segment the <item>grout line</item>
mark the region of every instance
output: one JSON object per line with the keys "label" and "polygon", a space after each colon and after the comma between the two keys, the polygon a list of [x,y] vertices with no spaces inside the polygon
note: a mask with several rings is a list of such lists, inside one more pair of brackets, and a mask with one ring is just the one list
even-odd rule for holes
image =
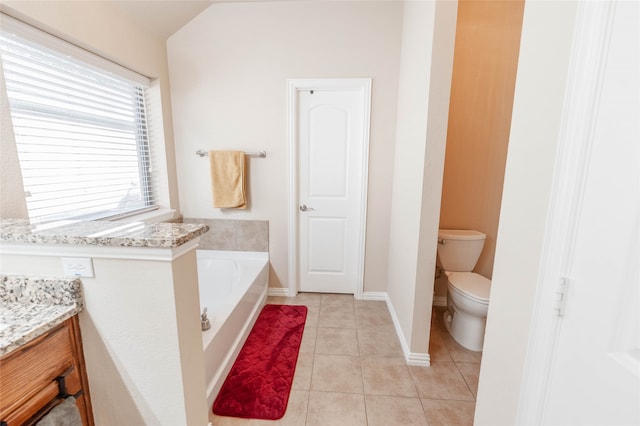
{"label": "grout line", "polygon": [[471,387],[469,383],[464,375],[460,369],[457,362],[454,361],[455,366],[459,373],[462,377],[473,398],[474,402],[476,401],[476,396]]}
{"label": "grout line", "polygon": [[369,425],[368,411],[367,408],[367,400],[366,395],[364,392],[364,386],[363,388],[363,393],[364,411],[365,421],[366,425]]}
{"label": "grout line", "polygon": [[429,421],[429,417],[427,413],[426,409],[423,402],[423,397],[422,399],[419,395],[418,398],[418,399],[420,403],[423,413],[427,423],[427,425],[431,425],[431,422]]}

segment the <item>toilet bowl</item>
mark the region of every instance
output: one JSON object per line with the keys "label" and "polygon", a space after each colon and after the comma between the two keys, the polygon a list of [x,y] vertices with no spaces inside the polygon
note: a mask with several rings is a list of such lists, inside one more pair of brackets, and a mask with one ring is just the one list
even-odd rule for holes
{"label": "toilet bowl", "polygon": [[482,351],[489,302],[490,280],[476,273],[470,272],[447,272],[448,282],[448,308],[444,315],[445,326],[454,339],[460,344],[469,350]]}
{"label": "toilet bowl", "polygon": [[486,236],[480,232],[472,230],[440,230],[438,236],[438,262],[445,272],[448,280],[447,289],[447,310],[444,314],[445,327],[456,341],[468,350],[482,351],[488,309],[491,281],[485,277],[472,271],[476,264],[482,250]]}

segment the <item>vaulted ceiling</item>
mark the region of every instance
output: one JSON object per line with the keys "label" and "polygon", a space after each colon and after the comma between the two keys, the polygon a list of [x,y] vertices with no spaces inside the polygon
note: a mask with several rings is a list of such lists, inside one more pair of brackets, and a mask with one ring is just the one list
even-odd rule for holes
{"label": "vaulted ceiling", "polygon": [[[169,38],[173,34],[212,4],[216,3],[270,1],[271,0],[107,0],[120,8],[143,26],[149,31],[165,39]],[[292,1],[315,1],[313,0],[289,0]]]}
{"label": "vaulted ceiling", "polygon": [[133,1],[111,1],[117,6],[150,32],[165,39],[169,38],[174,33],[213,3],[213,1],[196,1],[186,0],[180,1],[172,0],[168,1],[146,0],[135,0]]}

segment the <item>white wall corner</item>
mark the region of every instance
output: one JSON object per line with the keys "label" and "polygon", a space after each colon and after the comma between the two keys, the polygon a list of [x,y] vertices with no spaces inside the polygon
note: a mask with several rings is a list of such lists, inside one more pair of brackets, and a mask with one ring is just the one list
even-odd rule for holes
{"label": "white wall corner", "polygon": [[[405,359],[408,365],[421,366],[430,367],[430,357],[428,353],[419,353],[411,352],[401,327],[393,305],[387,293],[383,292],[368,292],[364,294],[365,300],[384,300],[386,303],[394,325],[397,336],[400,342]],[[366,297],[376,297],[376,299],[366,299]]]}

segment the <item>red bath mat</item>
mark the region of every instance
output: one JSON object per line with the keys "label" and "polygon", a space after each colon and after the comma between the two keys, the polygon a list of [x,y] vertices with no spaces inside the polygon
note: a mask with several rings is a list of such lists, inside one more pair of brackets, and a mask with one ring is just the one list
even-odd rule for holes
{"label": "red bath mat", "polygon": [[279,305],[268,304],[263,308],[227,377],[212,407],[213,411],[216,415],[236,417],[275,420],[279,419],[284,415],[287,405],[294,374],[307,313],[307,306]]}

